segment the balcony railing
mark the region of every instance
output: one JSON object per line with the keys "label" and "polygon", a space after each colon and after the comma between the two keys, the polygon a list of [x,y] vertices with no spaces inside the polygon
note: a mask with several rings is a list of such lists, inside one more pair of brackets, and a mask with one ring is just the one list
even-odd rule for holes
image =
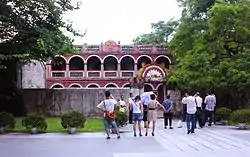
{"label": "balcony railing", "polygon": [[69,73],[69,77],[84,77],[84,71],[70,71]]}
{"label": "balcony railing", "polygon": [[121,72],[120,73],[120,77],[125,78],[129,78],[134,77],[134,71],[123,71]]}
{"label": "balcony railing", "polygon": [[66,74],[68,73],[65,71],[51,71],[51,73],[50,77],[55,78],[62,78],[66,77],[77,78],[103,78],[130,78],[134,77],[135,72],[133,71],[121,71],[119,74],[118,71],[87,71],[87,73],[84,73],[84,71],[69,71],[67,76]]}
{"label": "balcony railing", "polygon": [[59,78],[67,76],[66,75],[66,71],[52,71],[51,73],[51,77],[53,77],[54,79],[54,77],[58,78],[59,76]]}
{"label": "balcony railing", "polygon": [[92,78],[101,78],[101,72],[99,71],[88,71],[87,73],[87,77]]}
{"label": "balcony railing", "polygon": [[118,71],[104,71],[104,77],[107,78],[117,78],[118,77],[117,72]]}

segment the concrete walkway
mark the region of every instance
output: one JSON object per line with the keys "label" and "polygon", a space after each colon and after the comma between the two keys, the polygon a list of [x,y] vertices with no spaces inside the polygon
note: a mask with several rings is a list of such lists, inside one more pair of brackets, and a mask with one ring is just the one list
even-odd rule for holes
{"label": "concrete walkway", "polygon": [[180,157],[234,157],[240,154],[243,157],[249,157],[250,153],[250,131],[246,131],[238,130],[234,128],[226,126],[218,126],[206,127],[202,129],[197,129],[195,134],[187,135],[185,125],[181,128],[175,128],[172,130],[166,129],[165,131],[162,126],[162,120],[158,120],[157,127],[156,136],[140,137],[133,137],[133,133],[131,131],[132,126],[130,125],[122,129],[121,139],[117,139],[113,134],[111,140],[105,140],[106,135],[103,133],[81,133],[74,135],[69,135],[65,133],[51,133],[35,135],[16,134],[0,135],[0,157],[66,157],[70,156],[74,157],[78,157],[82,156],[87,157],[164,157],[169,156]]}

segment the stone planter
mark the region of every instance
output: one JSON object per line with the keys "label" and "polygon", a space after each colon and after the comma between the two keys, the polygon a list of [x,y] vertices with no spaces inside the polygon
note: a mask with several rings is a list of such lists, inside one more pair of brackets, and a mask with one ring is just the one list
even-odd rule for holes
{"label": "stone planter", "polygon": [[75,134],[76,132],[76,127],[69,127],[68,130],[68,134]]}
{"label": "stone planter", "polygon": [[38,134],[38,129],[35,127],[31,129],[30,132],[32,134]]}
{"label": "stone planter", "polygon": [[218,122],[215,124],[224,125],[228,125],[228,121],[226,120],[222,120]]}
{"label": "stone planter", "polygon": [[247,129],[247,127],[246,123],[239,123],[238,126],[238,128],[243,130]]}
{"label": "stone planter", "polygon": [[0,126],[0,134],[2,134],[6,133],[6,128],[2,126],[1,128]]}

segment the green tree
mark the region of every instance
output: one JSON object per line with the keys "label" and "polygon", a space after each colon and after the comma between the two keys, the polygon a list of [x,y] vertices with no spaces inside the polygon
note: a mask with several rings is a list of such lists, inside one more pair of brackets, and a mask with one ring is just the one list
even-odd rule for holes
{"label": "green tree", "polygon": [[[181,23],[176,32],[173,39],[170,43],[170,47],[171,47],[175,57],[175,66],[171,71],[167,81],[172,82],[176,82],[182,88],[215,88],[226,89],[232,93],[238,93],[238,96],[246,94],[250,86],[250,57],[249,53],[250,49],[250,24],[248,20],[250,17],[250,9],[249,11],[250,4],[248,0],[222,0],[214,2],[210,1],[212,3],[204,3],[204,1],[192,0],[181,1],[185,6],[181,19]],[[201,10],[195,8],[195,6],[201,6],[204,4]]]}
{"label": "green tree", "polygon": [[67,23],[62,20],[63,15],[68,11],[72,11],[79,8],[80,2],[72,6],[71,0],[1,0],[0,5],[0,63],[5,66],[4,60],[9,60],[22,58],[27,59],[45,60],[50,57],[54,58],[53,57],[58,54],[59,55],[65,52],[71,52],[76,50],[70,38],[63,33],[67,31],[77,36],[83,36],[81,34],[72,28],[72,23]]}
{"label": "green tree", "polygon": [[68,11],[72,11],[79,8],[80,4],[78,2],[74,4],[72,0],[1,0],[0,3],[0,105],[0,111],[2,110],[14,113],[16,115],[23,112],[21,95],[16,85],[17,77],[17,67],[18,63],[22,63],[29,60],[34,59],[39,61],[43,61],[49,58],[53,59],[56,55],[60,55],[64,53],[68,53],[76,51],[75,47],[72,39],[65,35],[66,31],[76,36],[82,36],[85,34],[82,34],[72,28],[72,23],[63,22],[63,15]]}
{"label": "green tree", "polygon": [[151,26],[152,32],[147,34],[143,34],[137,37],[133,40],[134,43],[139,44],[165,44],[168,39],[169,36],[174,32],[178,25],[178,21],[172,19],[167,22],[161,21],[160,21],[156,23],[152,23]]}

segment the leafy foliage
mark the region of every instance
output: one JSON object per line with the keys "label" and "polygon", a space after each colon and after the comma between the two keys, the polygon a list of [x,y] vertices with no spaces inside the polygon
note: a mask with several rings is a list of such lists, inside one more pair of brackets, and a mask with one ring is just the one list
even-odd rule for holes
{"label": "leafy foliage", "polygon": [[250,110],[248,109],[243,109],[241,110],[237,110],[233,112],[230,118],[230,119],[233,124],[237,124],[242,123],[250,124]]}
{"label": "leafy foliage", "polygon": [[118,128],[120,126],[123,126],[127,124],[128,118],[127,114],[124,112],[122,112],[118,110],[115,111],[116,113],[115,112],[116,116],[115,120],[117,124]]}
{"label": "leafy foliage", "polygon": [[67,128],[69,127],[84,128],[84,123],[85,125],[86,120],[85,116],[81,113],[74,111],[72,112],[63,114],[61,118],[61,123],[62,127],[66,129]]}
{"label": "leafy foliage", "polygon": [[219,108],[215,111],[216,116],[220,119],[223,120],[229,120],[229,118],[232,112],[232,110],[226,107],[221,107]]}
{"label": "leafy foliage", "polygon": [[250,17],[250,12],[249,8],[250,4],[249,0],[222,0],[218,1],[212,0],[181,0],[181,5],[184,7],[180,24],[173,38],[170,43],[171,48],[175,58],[175,65],[170,72],[170,76],[168,78],[168,82],[177,82],[180,88],[195,88],[199,87],[208,88],[224,88],[235,91],[244,92],[248,90],[250,86],[250,61],[250,40],[250,24],[248,20]]}
{"label": "leafy foliage", "polygon": [[41,131],[45,131],[47,128],[47,124],[44,117],[42,115],[38,115],[34,113],[29,113],[31,114],[27,114],[25,118],[22,121],[22,126],[26,127],[27,130],[34,128],[36,128]]}
{"label": "leafy foliage", "polygon": [[10,129],[14,129],[16,121],[15,120],[14,116],[10,113],[5,112],[1,112],[0,115],[0,127],[3,127],[8,130]]}
{"label": "leafy foliage", "polygon": [[47,58],[62,54],[66,52],[71,52],[75,51],[75,47],[72,43],[72,39],[65,35],[64,32],[69,32],[77,36],[84,36],[72,28],[72,23],[67,23],[62,20],[63,15],[68,11],[71,11],[79,8],[79,3],[77,3],[75,8],[71,3],[72,0],[1,0],[0,5],[0,64],[2,68],[6,60],[20,59],[27,59],[46,60]]}
{"label": "leafy foliage", "polygon": [[147,34],[143,34],[137,37],[133,40],[134,43],[139,44],[165,44],[168,39],[169,36],[174,32],[178,25],[178,21],[176,21],[172,19],[171,18],[168,22],[160,21],[156,23],[152,23],[151,26],[151,27],[153,30],[151,33]]}

